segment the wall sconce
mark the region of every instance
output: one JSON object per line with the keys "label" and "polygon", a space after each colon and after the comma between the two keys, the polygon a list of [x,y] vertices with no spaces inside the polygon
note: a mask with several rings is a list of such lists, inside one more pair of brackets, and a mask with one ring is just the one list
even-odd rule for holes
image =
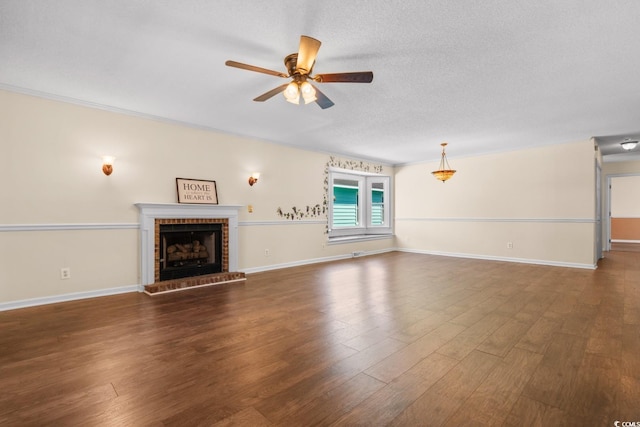
{"label": "wall sconce", "polygon": [[113,164],[115,160],[115,157],[111,156],[103,156],[102,158],[103,162],[102,169],[103,173],[108,176],[113,172]]}
{"label": "wall sconce", "polygon": [[258,181],[260,174],[261,173],[255,172],[253,173],[252,173],[248,180],[249,185],[252,186]]}

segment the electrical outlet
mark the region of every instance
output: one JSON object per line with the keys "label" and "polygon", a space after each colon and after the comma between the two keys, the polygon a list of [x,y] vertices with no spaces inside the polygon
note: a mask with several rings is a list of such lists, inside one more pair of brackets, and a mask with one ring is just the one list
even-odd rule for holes
{"label": "electrical outlet", "polygon": [[66,267],[67,268],[61,268],[60,271],[60,278],[64,280],[64,279],[68,279],[71,277],[70,268]]}
{"label": "electrical outlet", "polygon": [[513,242],[507,242],[507,248],[509,249],[513,249]]}
{"label": "electrical outlet", "polygon": [[269,257],[270,253],[269,249],[265,249],[264,252],[265,257]]}

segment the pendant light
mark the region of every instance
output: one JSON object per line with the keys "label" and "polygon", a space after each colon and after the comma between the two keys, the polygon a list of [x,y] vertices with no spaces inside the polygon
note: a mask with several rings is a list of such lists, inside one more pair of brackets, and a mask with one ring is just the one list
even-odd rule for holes
{"label": "pendant light", "polygon": [[442,152],[441,159],[438,170],[432,172],[436,179],[441,180],[443,183],[449,179],[455,174],[456,170],[452,170],[450,166],[446,157],[445,148],[447,145],[446,141],[445,143],[441,143],[442,148]]}

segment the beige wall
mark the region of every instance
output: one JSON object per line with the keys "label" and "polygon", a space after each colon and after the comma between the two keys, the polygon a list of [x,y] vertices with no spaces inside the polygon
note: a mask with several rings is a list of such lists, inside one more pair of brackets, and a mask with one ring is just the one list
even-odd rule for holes
{"label": "beige wall", "polygon": [[612,217],[625,218],[640,218],[640,175],[630,176],[613,177],[611,180],[612,189],[611,198],[611,213]]}
{"label": "beige wall", "polygon": [[[631,161],[627,162],[607,162],[603,163],[603,170],[602,168],[603,179],[606,179],[606,175],[613,175],[636,174],[640,174],[640,161]],[[605,159],[606,162],[606,156]]]}
{"label": "beige wall", "polygon": [[[261,141],[18,94],[0,90],[0,141],[2,152],[0,163],[0,310],[30,301],[37,303],[137,289],[140,282],[138,212],[135,203],[176,203],[175,177],[216,180],[220,204],[241,205],[239,233],[239,268],[249,272],[351,256],[354,251],[381,252],[398,248],[403,250],[585,267],[594,264],[594,149],[589,141],[469,158],[451,159],[451,165],[460,171],[445,185],[433,178],[429,172],[437,167],[437,162],[395,168],[384,166],[384,174],[394,175],[396,238],[337,245],[327,245],[325,214],[293,221],[283,219],[276,211],[322,204],[325,192],[324,179],[330,155],[291,148]],[[116,155],[113,175],[107,177],[101,173],[101,155]],[[259,182],[251,188],[246,181],[252,171],[262,172]],[[70,267],[71,279],[60,280],[60,267]],[[253,205],[253,213],[247,213],[246,205]],[[513,242],[513,249],[507,249],[507,242]]]}
{"label": "beige wall", "polygon": [[[592,268],[595,263],[595,166],[593,142],[587,141],[461,159],[449,158],[451,166],[459,172],[449,181],[443,184],[432,177],[429,172],[437,168],[437,162],[396,167],[396,234],[398,246],[413,251],[552,264]],[[514,245],[508,249],[509,241]]]}
{"label": "beige wall", "polygon": [[[374,252],[393,249],[394,239],[328,246],[325,231],[326,215],[288,222],[275,211],[323,204],[325,170],[330,158],[328,154],[300,150],[254,140],[8,92],[0,90],[0,141],[2,152],[0,170],[0,303],[49,298],[77,293],[81,296],[133,289],[140,284],[138,213],[135,203],[176,203],[175,177],[216,180],[220,204],[241,205],[239,235],[239,267],[245,272],[347,256],[355,251]],[[106,177],[101,171],[101,156],[106,154],[116,156],[113,175]],[[261,171],[260,181],[251,188],[246,182],[252,171]],[[71,279],[60,280],[60,267],[71,268]],[[385,165],[384,172],[392,175],[393,169]],[[245,207],[250,204],[254,207],[251,215]],[[269,249],[269,256],[264,256],[264,249]]]}

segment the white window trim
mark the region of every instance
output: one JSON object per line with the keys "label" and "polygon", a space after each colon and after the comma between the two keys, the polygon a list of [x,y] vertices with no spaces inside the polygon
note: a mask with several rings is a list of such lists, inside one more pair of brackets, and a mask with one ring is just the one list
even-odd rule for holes
{"label": "white window trim", "polygon": [[[353,170],[348,170],[337,168],[329,168],[328,185],[328,229],[329,239],[335,241],[347,241],[355,239],[369,239],[375,236],[383,236],[393,235],[393,216],[392,208],[393,204],[392,187],[392,176]],[[333,228],[333,183],[336,178],[343,179],[353,180],[358,182],[359,193],[358,226],[352,227],[347,227]],[[372,183],[383,183],[384,199],[384,225],[372,225],[370,216],[371,208],[370,194],[372,190]]]}
{"label": "white window trim", "polygon": [[[374,176],[366,177],[366,209],[365,209],[367,216],[366,225],[368,232],[365,234],[388,234],[392,233],[391,226],[391,189],[390,191],[391,179],[389,176],[381,176]],[[372,208],[372,202],[369,198],[373,190],[373,183],[383,183],[383,197],[384,203],[383,218],[384,220],[382,225],[373,225],[371,216]]]}

